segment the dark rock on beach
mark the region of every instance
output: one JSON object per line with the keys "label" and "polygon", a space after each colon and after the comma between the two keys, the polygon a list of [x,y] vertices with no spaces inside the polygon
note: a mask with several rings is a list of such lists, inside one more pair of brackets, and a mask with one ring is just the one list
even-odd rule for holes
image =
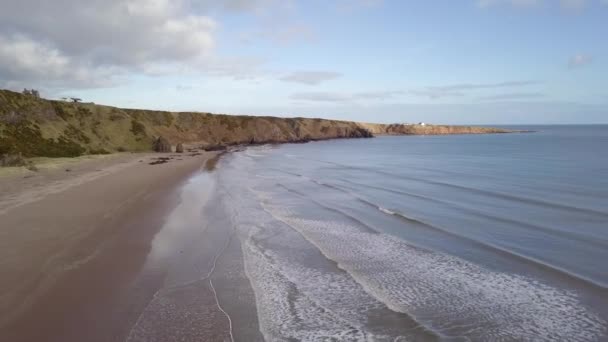
{"label": "dark rock on beach", "polygon": [[25,166],[27,165],[27,161],[25,160],[21,154],[5,154],[0,156],[0,166]]}
{"label": "dark rock on beach", "polygon": [[168,153],[172,152],[172,147],[168,140],[160,135],[155,141],[153,147],[154,151],[164,153]]}

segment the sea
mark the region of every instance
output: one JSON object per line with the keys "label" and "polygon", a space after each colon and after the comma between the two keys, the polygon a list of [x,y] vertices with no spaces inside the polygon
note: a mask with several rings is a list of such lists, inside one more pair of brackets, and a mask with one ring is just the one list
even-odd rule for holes
{"label": "sea", "polygon": [[222,156],[216,172],[214,203],[221,203],[240,242],[244,271],[253,291],[259,331],[269,341],[608,341],[608,125],[506,127],[535,132],[504,134],[428,136],[383,136],[370,139],[344,139],[295,144],[253,146]]}

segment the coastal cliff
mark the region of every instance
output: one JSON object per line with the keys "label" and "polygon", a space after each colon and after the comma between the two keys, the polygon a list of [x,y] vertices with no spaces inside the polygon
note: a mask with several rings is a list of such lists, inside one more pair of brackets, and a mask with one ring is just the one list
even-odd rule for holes
{"label": "coastal cliff", "polygon": [[484,134],[507,133],[513,132],[508,130],[490,127],[468,126],[437,125],[423,124],[385,124],[359,123],[360,126],[368,130],[375,135],[442,135],[465,134]]}
{"label": "coastal cliff", "polygon": [[0,154],[20,153],[26,157],[44,156],[55,157],[64,157],[120,151],[150,151],[158,137],[163,137],[173,145],[182,144],[204,148],[215,148],[223,146],[243,144],[297,142],[338,138],[354,138],[373,137],[370,132],[354,122],[321,119],[242,116],[186,112],[177,113],[162,111],[126,109],[86,103],[74,103],[41,99],[5,90],[0,90]]}
{"label": "coastal cliff", "polygon": [[283,118],[264,116],[243,116],[187,112],[173,112],[119,108],[89,103],[75,103],[42,99],[6,90],[0,90],[0,155],[20,154],[25,157],[69,157],[87,154],[101,154],[119,151],[150,151],[161,136],[172,145],[183,144],[209,149],[241,144],[300,142],[339,138],[362,138],[376,135],[497,133],[505,131],[486,128],[458,126],[437,126],[368,124],[346,121],[306,118]]}

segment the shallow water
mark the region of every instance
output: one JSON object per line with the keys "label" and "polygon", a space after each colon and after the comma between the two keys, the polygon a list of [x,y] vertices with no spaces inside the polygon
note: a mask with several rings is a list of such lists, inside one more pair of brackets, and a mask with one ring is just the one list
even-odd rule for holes
{"label": "shallow water", "polygon": [[591,341],[607,339],[608,235],[608,168],[608,126],[538,126],[532,134],[387,137],[371,139],[339,140],[293,145],[252,147],[224,158],[217,174],[217,187],[224,190],[214,198],[223,204],[241,241],[245,271],[254,290],[260,329],[267,340],[320,340],[330,338],[355,341],[436,340],[550,340]]}

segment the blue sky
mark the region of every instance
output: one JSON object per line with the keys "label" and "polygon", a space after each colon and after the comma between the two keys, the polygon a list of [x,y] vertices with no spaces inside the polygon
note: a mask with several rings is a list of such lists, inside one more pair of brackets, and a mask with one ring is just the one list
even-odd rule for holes
{"label": "blue sky", "polygon": [[[9,88],[38,87],[48,97],[75,96],[98,103],[127,107],[224,113],[321,117],[376,122],[424,122],[462,124],[608,123],[608,42],[608,0],[478,0],[438,1],[344,0],[327,1],[235,0],[211,1],[125,0],[91,1],[78,10],[70,10],[69,0],[53,15],[32,0],[9,0],[0,6],[0,44],[0,83]],[[32,17],[30,21],[17,20],[26,12]]]}

